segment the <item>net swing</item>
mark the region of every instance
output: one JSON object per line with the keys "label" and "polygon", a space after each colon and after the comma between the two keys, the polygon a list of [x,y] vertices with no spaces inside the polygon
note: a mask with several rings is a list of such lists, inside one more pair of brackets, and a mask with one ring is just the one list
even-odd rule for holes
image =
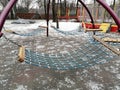
{"label": "net swing", "polygon": [[[47,68],[58,70],[66,70],[71,69],[84,68],[90,66],[91,66],[98,63],[98,64],[104,62],[102,61],[106,62],[105,61],[110,59],[111,57],[110,58],[106,57],[110,55],[108,54],[107,53],[103,51],[98,51],[101,49],[99,48],[95,51],[92,52],[92,49],[87,50],[85,49],[89,47],[87,46],[85,46],[83,50],[82,48],[84,47],[78,49],[78,50],[71,52],[64,54],[54,54],[56,55],[43,54],[43,53],[41,54],[37,52],[32,52],[34,51],[28,50],[26,48],[25,55],[26,53],[25,61],[26,63],[31,64],[33,65],[42,67]],[[96,52],[97,50],[98,55],[94,56]],[[91,55],[88,54],[88,52],[90,53],[91,51]],[[102,55],[102,57],[99,57],[99,55]],[[100,60],[102,59],[103,61]],[[96,59],[97,57],[97,61]]]}
{"label": "net swing", "polygon": [[[62,34],[62,35],[54,30],[51,29],[49,33],[49,37],[45,37],[47,36],[44,34],[36,35],[30,37],[32,38],[28,39],[28,38],[24,40],[19,38],[18,42],[19,41],[23,42],[20,44],[16,44],[17,40],[14,39],[15,41],[9,39],[3,35],[2,39],[4,38],[7,42],[12,44],[14,44],[10,46],[15,46],[20,49],[17,51],[18,55],[19,58],[17,59],[21,62],[24,62],[28,64],[45,68],[56,70],[70,70],[74,69],[85,68],[99,64],[105,63],[109,61],[115,59],[113,58],[118,56],[111,51],[106,48],[98,42],[94,41],[92,37],[91,33],[89,33],[79,32],[82,34],[71,36],[73,35],[67,36],[64,34]],[[43,33],[45,33],[44,31]],[[2,44],[1,42],[0,44]]]}
{"label": "net swing", "polygon": [[[24,45],[20,44],[22,45],[15,43],[18,41],[14,41],[9,39],[3,35],[2,40],[3,38],[12,44],[14,44],[18,49],[19,47],[18,55],[19,59],[17,59],[21,62],[25,62],[32,65],[55,70],[69,70],[73,69],[84,68],[92,66],[98,64],[106,63],[107,62],[114,59],[114,57],[118,57],[113,53],[98,42],[92,40],[92,36],[91,33],[84,34],[84,32],[80,32],[82,33],[79,35],[70,36],[62,35],[55,31],[51,29],[50,33],[49,31],[50,36],[48,37],[45,36],[45,34],[43,34],[39,36],[33,36],[29,39],[32,41],[26,40],[25,41],[22,39],[18,39],[21,41],[23,40],[23,42]],[[45,50],[45,48],[49,48],[47,49]],[[43,33],[45,33],[44,31]],[[5,40],[4,42],[6,42]],[[10,45],[12,46],[14,45]],[[42,49],[43,47],[44,49]],[[53,51],[55,52],[52,52]]]}
{"label": "net swing", "polygon": [[[88,41],[82,34],[79,36],[71,37],[71,39],[67,39],[69,38],[64,36],[58,36],[61,38],[52,37],[54,38],[50,37],[49,36],[49,40],[48,38],[44,38],[44,40],[48,40],[50,41],[46,43],[51,45],[46,45],[50,47],[47,48],[55,47],[53,48],[56,49],[57,42],[55,45],[55,41],[56,42],[63,40],[63,41],[60,46],[64,43],[67,43],[65,47],[63,44],[64,48],[64,49],[57,52],[57,51],[53,53],[52,52],[53,49],[50,49],[51,52],[48,53],[48,51],[46,52],[40,49],[42,51],[37,50],[36,44],[36,43],[33,44],[35,45],[31,46],[35,48],[33,50],[27,47],[29,46],[28,44],[24,45],[20,45],[15,43],[15,41],[10,40],[4,37],[4,35],[3,34],[3,38],[11,43],[16,45],[19,49],[18,54],[20,63],[21,62],[25,62],[32,65],[55,70],[69,70],[73,69],[84,68],[92,66],[97,64],[101,64],[106,62],[110,60],[113,60],[116,55],[107,49],[102,45],[97,42],[91,41],[91,44],[89,40],[93,38],[92,37],[90,38],[88,33],[87,38],[89,37]],[[43,44],[47,42],[42,43],[43,37],[43,36],[40,35],[40,37],[36,39],[37,38],[33,38],[34,41],[39,40],[41,41],[39,42],[37,42]],[[83,42],[82,42],[76,39],[80,39],[81,37],[85,39]],[[67,45],[71,45],[72,47],[68,48],[71,50],[66,50],[67,46]],[[52,45],[50,44],[51,41]],[[84,33],[83,31],[82,33]]]}
{"label": "net swing", "polygon": [[[106,49],[103,45],[99,45],[99,43],[95,42],[94,42],[90,44],[87,42],[85,43],[80,43],[82,44],[78,47],[80,48],[75,49],[75,48],[67,52],[63,53],[58,53],[60,52],[52,54],[44,53],[35,52],[27,49],[25,49],[25,61],[26,63],[41,67],[46,68],[57,70],[68,70],[80,68],[84,68],[95,65],[96,64],[104,63],[108,61],[113,59],[114,58],[114,54],[110,51]],[[93,50],[94,48],[94,52]],[[23,55],[24,57],[24,54]]]}

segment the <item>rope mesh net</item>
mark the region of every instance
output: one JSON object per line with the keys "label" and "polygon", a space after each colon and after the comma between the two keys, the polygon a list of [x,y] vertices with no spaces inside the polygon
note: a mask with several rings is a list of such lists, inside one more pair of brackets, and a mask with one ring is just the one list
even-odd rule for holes
{"label": "rope mesh net", "polygon": [[2,69],[4,63],[4,67],[5,65],[8,66],[15,63],[18,57],[17,55],[18,53],[18,45],[14,44],[8,40],[7,40],[3,37],[1,37],[0,40],[0,60],[1,62],[0,63]]}
{"label": "rope mesh net", "polygon": [[[26,47],[25,52],[25,62],[32,65],[41,67],[46,68],[57,70],[69,70],[73,69],[84,68],[92,66],[98,64],[102,64],[107,62],[108,61],[113,60],[118,56],[108,49],[102,45],[98,42],[93,40],[92,35],[92,33],[88,33],[80,32],[79,31],[77,35],[71,35],[67,36],[57,32],[53,30],[50,31],[50,36],[48,37],[47,38],[45,32],[41,32],[40,36],[32,36],[28,38],[22,38],[22,40],[20,35],[18,40],[14,39],[15,42],[18,42]],[[3,36],[0,41],[1,42],[0,45],[6,49],[4,52],[7,50],[7,47],[11,48],[15,47],[11,44],[14,44],[16,47],[15,43],[11,42],[12,41],[5,39]],[[101,38],[106,37],[106,36],[102,34],[98,34]],[[4,45],[6,41],[11,43],[8,45]],[[120,44],[116,44],[116,47],[119,47]],[[13,48],[16,50],[17,49],[19,45],[18,44],[17,48]],[[18,53],[16,52],[18,51],[14,52],[12,53]],[[6,55],[5,52],[4,54]],[[12,48],[11,50],[13,50]]]}
{"label": "rope mesh net", "polygon": [[[33,65],[42,67],[47,68],[61,70],[72,69],[83,68],[95,65],[96,64],[104,63],[108,61],[106,60],[111,60],[113,59],[113,55],[110,54],[112,53],[107,53],[107,51],[105,50],[101,50],[102,46],[101,47],[96,45],[92,46],[86,45],[81,47],[77,50],[66,54],[60,54],[52,55],[46,54],[42,54],[28,50],[26,50],[26,55],[25,62]],[[97,48],[96,50],[93,48]],[[92,48],[89,48],[90,47]]]}

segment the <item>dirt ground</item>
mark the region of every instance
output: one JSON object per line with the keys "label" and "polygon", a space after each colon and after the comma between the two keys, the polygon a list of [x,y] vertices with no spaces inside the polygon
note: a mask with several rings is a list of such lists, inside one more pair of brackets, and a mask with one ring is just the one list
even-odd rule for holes
{"label": "dirt ground", "polygon": [[[55,70],[31,65],[24,62],[22,63],[18,62],[18,55],[17,57],[18,51],[18,46],[5,39],[2,37],[0,40],[0,90],[120,90],[120,56],[118,56],[113,53],[109,50],[102,48],[101,49],[107,50],[110,56],[105,56],[103,57],[110,57],[113,59],[102,64],[96,64],[92,66],[88,67],[80,68],[69,70]],[[83,33],[79,33],[82,35],[74,35],[76,36],[58,34],[56,31],[51,30],[49,38],[46,37],[45,32],[44,30],[42,34],[40,34],[30,37],[19,36],[17,35],[11,34],[7,32],[4,32],[7,37],[8,38],[16,42],[21,45],[23,45],[28,49],[39,52],[39,53],[52,54],[60,53],[62,54],[75,51],[78,50],[79,47],[84,48],[84,45],[85,47],[87,42],[88,46],[92,39],[91,34],[84,33],[83,31],[79,31]],[[28,29],[32,27],[34,25],[28,24],[11,24],[12,21],[7,21],[5,24],[5,28],[14,30],[14,31],[22,33],[21,29],[22,30],[27,28]],[[40,23],[37,23],[40,21],[35,21],[37,22],[34,27],[33,29],[37,27]],[[116,45],[119,49],[120,45],[120,44]],[[94,52],[95,49],[94,46],[92,46]],[[99,58],[103,56],[101,56],[97,57]]]}

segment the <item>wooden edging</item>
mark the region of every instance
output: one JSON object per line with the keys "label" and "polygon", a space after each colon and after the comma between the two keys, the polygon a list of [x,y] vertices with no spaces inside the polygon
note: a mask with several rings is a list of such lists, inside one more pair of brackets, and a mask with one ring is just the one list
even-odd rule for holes
{"label": "wooden edging", "polygon": [[38,26],[42,28],[47,28],[47,26],[40,26],[42,25]]}
{"label": "wooden edging", "polygon": [[119,56],[120,55],[120,51],[119,51],[110,45],[109,45],[105,42],[96,36],[94,34],[93,38],[98,41],[102,44],[107,48]]}
{"label": "wooden edging", "polygon": [[4,30],[7,32],[11,33],[15,33],[15,31],[9,30]]}
{"label": "wooden edging", "polygon": [[18,61],[23,62],[25,58],[25,47],[24,46],[20,46],[19,48],[19,52],[18,57],[19,58]]}
{"label": "wooden edging", "polygon": [[102,38],[103,41],[108,42],[113,42],[120,43],[120,38],[115,38],[105,37],[107,38]]}
{"label": "wooden edging", "polygon": [[96,31],[102,31],[102,29],[87,29],[86,27],[85,32]]}

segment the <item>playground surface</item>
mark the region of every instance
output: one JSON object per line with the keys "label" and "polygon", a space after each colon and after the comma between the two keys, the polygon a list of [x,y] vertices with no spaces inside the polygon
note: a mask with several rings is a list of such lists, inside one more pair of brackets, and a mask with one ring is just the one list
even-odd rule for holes
{"label": "playground surface", "polygon": [[[50,27],[50,30],[49,37],[46,37],[46,31],[47,30],[43,29],[42,33],[36,32],[34,36],[29,36],[25,37],[25,33],[31,32],[35,29],[38,29],[39,26],[46,26],[46,22],[44,21],[36,20],[36,24],[11,24],[12,20],[7,20],[4,26],[6,30],[12,30],[18,33],[23,33],[24,35],[22,36],[11,34],[7,32],[4,31],[7,38],[8,38],[20,44],[21,45],[23,45],[29,49],[36,52],[49,54],[52,55],[58,53],[63,54],[76,51],[76,50],[80,50],[84,49],[89,56],[91,55],[90,53],[95,50],[97,51],[92,54],[96,54],[92,57],[95,57],[99,51],[96,50],[98,46],[102,47],[98,50],[102,49],[105,54],[99,54],[102,56],[98,56],[98,58],[103,57],[106,59],[108,58],[112,60],[104,60],[103,59],[104,64],[96,64],[92,66],[81,68],[77,68],[70,70],[55,70],[47,68],[34,66],[29,64],[24,63],[26,62],[21,63],[17,61],[18,56],[17,55],[18,51],[18,47],[15,45],[4,39],[0,41],[0,47],[1,45],[0,52],[0,86],[1,90],[120,90],[120,57],[116,55],[112,52],[104,47],[100,45],[98,45],[94,46],[94,41],[92,37],[92,33],[84,33],[84,31],[83,31],[80,23],[70,22],[63,22],[60,24],[60,28],[63,32],[61,34],[61,30],[59,33],[52,28]],[[69,33],[69,31],[73,31],[74,30],[79,30],[79,32],[75,32]],[[55,24],[50,21],[50,25],[56,26],[55,25]],[[81,57],[86,58],[83,55],[79,57]],[[116,47],[120,47],[120,43],[119,46]],[[118,35],[119,37],[119,34],[115,34]],[[71,34],[73,35],[68,35]],[[111,35],[113,34],[108,34]],[[108,55],[110,56],[105,56]]]}

